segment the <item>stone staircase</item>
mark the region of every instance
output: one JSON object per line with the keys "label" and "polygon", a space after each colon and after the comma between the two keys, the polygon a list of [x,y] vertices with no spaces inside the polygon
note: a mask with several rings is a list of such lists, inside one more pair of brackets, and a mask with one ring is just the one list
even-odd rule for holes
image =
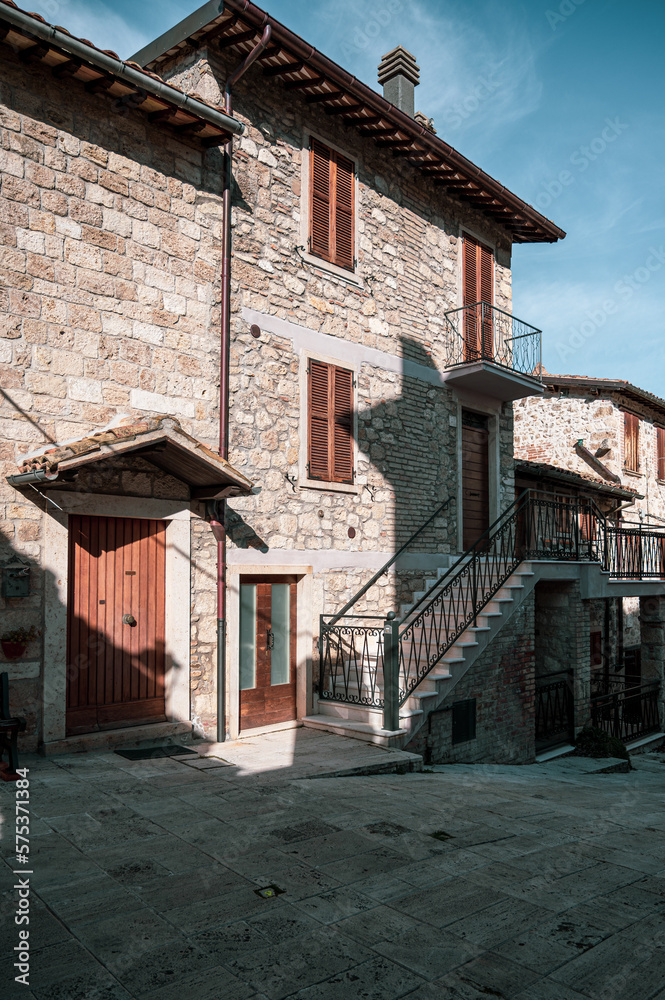
{"label": "stone staircase", "polygon": [[[384,730],[382,709],[318,698],[315,694],[315,713],[302,720],[305,726],[395,748],[404,748],[427,720],[429,714],[438,708],[490,644],[533,589],[536,575],[528,562],[522,562],[477,616],[475,625],[470,625],[445,652],[442,657],[413,690],[400,709],[400,729],[393,731]],[[412,654],[416,657],[416,648],[422,640],[421,631],[417,626],[410,641],[402,638],[402,656],[407,668]],[[409,606],[403,606],[400,613],[403,632],[423,608],[416,607],[411,611]],[[416,603],[447,571],[441,567],[436,578],[426,581],[426,591],[413,595]],[[471,607],[467,607],[455,596],[455,612],[462,620]],[[350,689],[361,697],[373,694],[358,684]],[[382,694],[383,686],[382,669],[375,672],[377,690]],[[376,665],[377,651],[369,650],[365,657]]]}

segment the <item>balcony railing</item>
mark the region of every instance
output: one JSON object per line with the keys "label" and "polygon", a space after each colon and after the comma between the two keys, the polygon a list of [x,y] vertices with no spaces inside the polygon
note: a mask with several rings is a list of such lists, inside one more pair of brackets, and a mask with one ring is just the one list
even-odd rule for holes
{"label": "balcony railing", "polygon": [[[665,532],[631,530],[630,545],[625,544],[624,531],[608,520],[592,500],[582,499],[567,503],[531,497],[527,489],[399,621],[392,610],[386,616],[350,614],[358,599],[380,578],[383,568],[336,615],[320,615],[320,698],[383,709],[385,730],[399,729],[399,709],[467,629],[477,623],[477,617],[523,560],[596,562],[612,579],[665,579]],[[564,679],[552,680],[539,694],[540,729],[543,742],[557,735],[557,728],[568,724],[569,707]],[[640,725],[653,725],[653,696],[650,692],[639,696]],[[636,716],[635,692],[630,692],[625,724]],[[602,721],[609,710],[601,700],[598,718]],[[612,719],[616,718],[615,705],[611,702]]]}
{"label": "balcony railing", "polygon": [[566,742],[571,743],[574,737],[574,715],[573,670],[567,670],[538,676],[535,683],[536,703],[536,747],[539,752]]}
{"label": "balcony railing", "polygon": [[590,705],[592,725],[601,729],[625,743],[648,735],[660,729],[658,700],[660,687],[658,680],[650,680],[638,685],[617,690],[607,694],[592,696]]}
{"label": "balcony railing", "polygon": [[485,361],[541,380],[541,331],[508,313],[485,302],[478,302],[445,313],[447,324],[447,339],[446,364],[448,368],[480,361]]}

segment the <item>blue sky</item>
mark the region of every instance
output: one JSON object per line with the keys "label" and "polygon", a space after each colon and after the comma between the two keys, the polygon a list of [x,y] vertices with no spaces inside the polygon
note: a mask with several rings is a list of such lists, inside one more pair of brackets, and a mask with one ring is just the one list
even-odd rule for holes
{"label": "blue sky", "polygon": [[[272,0],[265,9],[351,72],[376,89],[376,67],[381,55],[400,42],[415,54],[421,69],[421,84],[416,92],[416,107],[433,117],[439,135],[569,233],[560,244],[516,246],[513,261],[514,315],[543,329],[544,364],[549,371],[625,379],[665,397],[663,290],[665,271],[665,120],[662,107],[665,6],[658,0],[639,0],[627,7],[624,0],[491,0],[315,0]],[[28,6],[49,20],[126,57],[196,8],[183,0],[113,0],[33,0]]]}

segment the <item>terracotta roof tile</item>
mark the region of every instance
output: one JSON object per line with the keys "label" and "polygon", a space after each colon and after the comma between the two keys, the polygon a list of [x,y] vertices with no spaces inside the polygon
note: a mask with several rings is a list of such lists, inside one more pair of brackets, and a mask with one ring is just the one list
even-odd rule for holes
{"label": "terracotta roof tile", "polygon": [[618,484],[614,485],[594,476],[559,467],[551,464],[526,460],[517,460],[516,465],[516,471],[521,470],[528,472],[539,472],[544,475],[555,474],[559,477],[564,476],[572,481],[580,480],[583,485],[587,483],[611,493],[623,493],[641,497],[637,490],[624,484]]}

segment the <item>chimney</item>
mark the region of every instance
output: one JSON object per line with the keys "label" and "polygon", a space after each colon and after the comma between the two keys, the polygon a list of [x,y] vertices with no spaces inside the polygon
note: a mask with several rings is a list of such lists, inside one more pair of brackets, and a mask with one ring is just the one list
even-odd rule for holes
{"label": "chimney", "polygon": [[378,81],[383,87],[383,97],[392,103],[409,116],[414,118],[414,91],[419,82],[419,67],[416,63],[415,57],[400,45],[382,57],[378,70]]}

